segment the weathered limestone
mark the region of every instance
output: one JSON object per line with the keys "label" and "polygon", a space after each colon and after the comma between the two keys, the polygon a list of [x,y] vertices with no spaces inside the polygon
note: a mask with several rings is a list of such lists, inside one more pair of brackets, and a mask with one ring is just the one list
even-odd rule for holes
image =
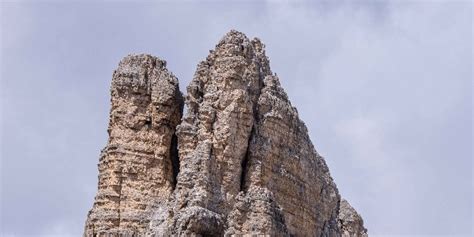
{"label": "weathered limestone", "polygon": [[109,130],[110,138],[99,163],[99,189],[94,206],[87,218],[85,236],[101,235],[170,236],[210,236],[264,234],[274,236],[367,236],[362,219],[346,201],[342,201],[323,158],[315,150],[309,138],[306,127],[280,85],[278,77],[271,72],[264,46],[259,39],[250,40],[240,32],[230,30],[198,67],[194,77],[187,89],[186,102],[187,112],[181,121],[182,101],[176,78],[166,70],[163,61],[147,55],[127,56],[120,64],[114,75],[112,83],[112,106]]}
{"label": "weathered limestone", "polygon": [[228,233],[269,233],[273,235],[280,233],[295,234],[307,236],[330,236],[338,232],[337,223],[337,207],[340,198],[337,189],[330,176],[329,171],[322,157],[317,154],[310,141],[304,123],[299,120],[296,109],[292,107],[276,76],[266,76],[263,80],[264,84],[258,102],[258,106],[255,131],[250,142],[248,162],[244,189],[234,210],[230,227]]}
{"label": "weathered limestone", "polygon": [[231,210],[241,189],[242,164],[245,162],[250,138],[255,122],[256,108],[262,82],[260,78],[270,73],[266,59],[261,56],[256,45],[260,44],[257,40],[249,41],[243,34],[232,31],[221,40],[214,51],[208,56],[206,61],[200,63],[195,76],[188,88],[186,102],[189,111],[178,128],[179,152],[182,166],[175,195],[175,216],[171,225],[171,233],[179,234],[204,233],[223,235],[226,228],[226,217]]}
{"label": "weathered limestone", "polygon": [[368,236],[367,231],[364,227],[362,218],[356,211],[345,199],[341,199],[338,219],[338,223],[340,230],[341,236],[357,236],[366,237]]}
{"label": "weathered limestone", "polygon": [[177,79],[165,68],[166,62],[148,55],[130,55],[123,59],[113,76],[111,90],[111,107],[109,127],[109,140],[107,146],[103,149],[99,164],[99,178],[98,191],[94,205],[88,216],[85,233],[88,236],[103,236],[133,233],[142,233],[148,226],[154,203],[167,199],[172,191],[175,182],[173,174],[173,159],[177,157],[175,153],[176,143],[174,136],[175,129],[181,119],[183,102]]}

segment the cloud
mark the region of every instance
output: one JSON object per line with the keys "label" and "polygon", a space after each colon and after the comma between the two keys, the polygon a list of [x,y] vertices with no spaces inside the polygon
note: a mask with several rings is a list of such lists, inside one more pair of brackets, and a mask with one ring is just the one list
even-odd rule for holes
{"label": "cloud", "polygon": [[[390,3],[373,8],[362,4],[338,6],[325,13],[326,8],[317,5],[313,8],[306,5],[274,5],[269,12],[267,49],[271,57],[273,70],[277,72],[293,103],[308,126],[314,143],[321,154],[325,156],[340,190],[363,215],[371,234],[382,235],[396,234],[441,235],[469,235],[472,218],[471,163],[471,96],[472,60],[471,11],[461,3]],[[450,218],[460,219],[461,223],[450,221]]]}

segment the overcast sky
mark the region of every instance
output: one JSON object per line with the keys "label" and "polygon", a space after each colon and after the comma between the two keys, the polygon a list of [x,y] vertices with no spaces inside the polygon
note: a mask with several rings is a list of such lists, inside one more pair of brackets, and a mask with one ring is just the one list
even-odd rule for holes
{"label": "overcast sky", "polygon": [[1,26],[1,227],[1,236],[80,236],[97,188],[99,151],[106,145],[109,105],[109,87],[113,71],[122,57],[130,53],[148,53],[166,60],[169,68],[179,79],[182,92],[192,77],[198,61],[203,60],[223,35],[231,29],[242,31],[249,37],[258,37],[265,43],[273,72],[277,73],[293,104],[308,127],[313,142],[318,152],[324,156],[341,193],[362,215],[371,236],[404,235],[422,235],[471,236],[473,227],[472,96],[473,60],[472,5],[469,1],[369,2],[352,3],[339,1],[294,4],[270,2],[235,2],[227,5],[214,2],[203,4],[187,3],[133,3],[129,2],[75,3],[6,3],[2,1],[0,14]]}

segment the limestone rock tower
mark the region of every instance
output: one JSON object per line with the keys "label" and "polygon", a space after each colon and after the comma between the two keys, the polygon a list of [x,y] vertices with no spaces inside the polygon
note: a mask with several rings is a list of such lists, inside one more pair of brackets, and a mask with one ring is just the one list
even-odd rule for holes
{"label": "limestone rock tower", "polygon": [[[102,152],[99,163],[99,186],[94,205],[86,221],[85,236],[219,236],[263,234],[273,236],[368,236],[361,217],[339,194],[323,158],[317,153],[310,140],[304,123],[299,119],[297,110],[292,106],[277,77],[271,70],[264,46],[259,39],[248,39],[243,33],[233,30],[224,36],[204,61],[199,63],[193,79],[189,85],[184,100],[175,76],[167,70],[165,61],[149,55],[131,55],[123,58],[113,76],[111,90],[111,107],[109,127],[109,142]],[[183,116],[183,100],[188,112]]]}

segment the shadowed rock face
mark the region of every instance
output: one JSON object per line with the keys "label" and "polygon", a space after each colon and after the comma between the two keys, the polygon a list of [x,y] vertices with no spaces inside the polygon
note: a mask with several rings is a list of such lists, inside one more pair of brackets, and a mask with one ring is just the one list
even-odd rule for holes
{"label": "shadowed rock face", "polygon": [[194,78],[188,86],[186,98],[187,113],[181,120],[183,103],[176,78],[166,70],[164,61],[148,55],[132,55],[123,59],[114,74],[112,82],[112,105],[109,129],[109,142],[102,154],[99,165],[99,189],[94,206],[87,217],[85,236],[130,235],[140,236],[189,235],[214,236],[252,234],[265,234],[281,236],[366,236],[366,230],[360,217],[350,205],[341,199],[324,160],[315,150],[308,136],[306,127],[280,85],[278,77],[271,72],[268,59],[265,55],[264,45],[257,39],[250,40],[240,32],[230,31],[217,45],[207,58],[198,65]]}

